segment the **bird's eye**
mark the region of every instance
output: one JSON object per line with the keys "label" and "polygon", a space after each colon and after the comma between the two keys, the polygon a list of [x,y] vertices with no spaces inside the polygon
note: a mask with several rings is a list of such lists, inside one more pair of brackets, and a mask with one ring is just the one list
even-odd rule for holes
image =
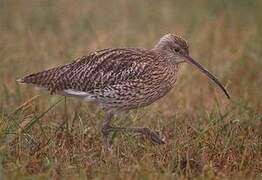
{"label": "bird's eye", "polygon": [[177,47],[173,50],[175,50],[175,52],[179,52],[180,50],[181,49]]}

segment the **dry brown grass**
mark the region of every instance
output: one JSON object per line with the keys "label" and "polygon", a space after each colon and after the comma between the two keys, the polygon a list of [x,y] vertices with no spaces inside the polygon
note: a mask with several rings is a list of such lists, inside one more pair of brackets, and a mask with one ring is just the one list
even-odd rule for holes
{"label": "dry brown grass", "polygon": [[[212,1],[204,0],[192,1],[190,5],[181,0],[173,1],[81,1],[47,1],[12,1],[2,0],[0,4],[0,155],[0,177],[8,179],[73,179],[189,179],[260,179],[262,168],[262,70],[262,46],[262,25],[261,4],[260,0],[244,1]],[[32,88],[18,85],[15,80],[23,75],[68,62],[75,57],[82,56],[95,49],[110,47],[137,46],[150,48],[163,33],[176,32],[188,38],[191,54],[215,74],[227,87],[232,97],[232,101],[228,101],[216,87],[197,71],[186,65],[181,69],[178,82],[174,90],[161,100],[146,108],[131,112],[129,116],[116,119],[115,123],[124,126],[148,126],[159,131],[168,143],[162,146],[153,145],[142,137],[119,133],[112,135],[113,154],[106,155],[102,153],[99,130],[103,113],[94,105],[69,98],[65,99],[37,91]]]}

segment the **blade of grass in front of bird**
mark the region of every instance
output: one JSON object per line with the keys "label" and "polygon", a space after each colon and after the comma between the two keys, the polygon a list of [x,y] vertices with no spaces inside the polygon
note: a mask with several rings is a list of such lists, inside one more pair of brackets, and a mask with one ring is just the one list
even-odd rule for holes
{"label": "blade of grass in front of bird", "polygon": [[[22,112],[27,108],[29,107],[27,106],[31,104],[31,102],[32,102],[40,96],[41,95],[38,95],[34,96],[20,105],[12,112],[5,117],[4,116],[4,112],[3,114],[3,118],[2,116],[3,122],[4,122],[8,124],[8,126],[5,130],[4,134],[8,134],[10,133],[9,130],[15,127],[15,129],[20,128],[21,128],[18,120],[19,119]],[[13,133],[15,132],[10,132]]]}
{"label": "blade of grass in front of bird", "polygon": [[52,109],[58,104],[64,100],[64,97],[61,97],[59,100],[52,105],[45,111],[41,114],[33,119],[26,125],[24,129],[22,129],[22,133],[26,132],[29,128],[30,128],[37,122],[47,113]]}
{"label": "blade of grass in front of bird", "polygon": [[18,111],[22,109],[28,105],[37,98],[41,96],[39,95],[35,95],[37,96],[33,96],[33,97],[26,101],[15,109],[11,114],[14,114]]}

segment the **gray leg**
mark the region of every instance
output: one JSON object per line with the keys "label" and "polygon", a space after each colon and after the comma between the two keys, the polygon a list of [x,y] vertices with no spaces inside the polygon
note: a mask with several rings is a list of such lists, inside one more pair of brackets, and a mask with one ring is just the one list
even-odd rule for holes
{"label": "gray leg", "polygon": [[111,127],[109,126],[107,130],[109,131],[107,132],[112,131],[120,131],[129,132],[140,133],[146,136],[146,138],[147,138],[151,141],[157,144],[165,144],[165,142],[161,139],[157,133],[153,131],[148,128],[143,128],[139,127],[135,128],[131,128],[115,127]]}
{"label": "gray leg", "polygon": [[101,131],[102,137],[102,142],[104,146],[108,148],[109,146],[108,137],[110,130],[109,131],[110,125],[111,120],[113,116],[114,115],[110,112],[106,112],[105,114],[105,118],[103,123]]}

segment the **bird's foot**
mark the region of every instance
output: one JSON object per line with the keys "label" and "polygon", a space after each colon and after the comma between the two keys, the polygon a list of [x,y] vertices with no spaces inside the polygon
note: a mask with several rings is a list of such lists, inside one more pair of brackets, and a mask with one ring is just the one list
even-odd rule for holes
{"label": "bird's foot", "polygon": [[148,128],[142,128],[138,130],[141,131],[142,135],[143,134],[152,142],[160,145],[161,144],[165,144],[164,140],[160,138],[159,133],[155,132]]}

